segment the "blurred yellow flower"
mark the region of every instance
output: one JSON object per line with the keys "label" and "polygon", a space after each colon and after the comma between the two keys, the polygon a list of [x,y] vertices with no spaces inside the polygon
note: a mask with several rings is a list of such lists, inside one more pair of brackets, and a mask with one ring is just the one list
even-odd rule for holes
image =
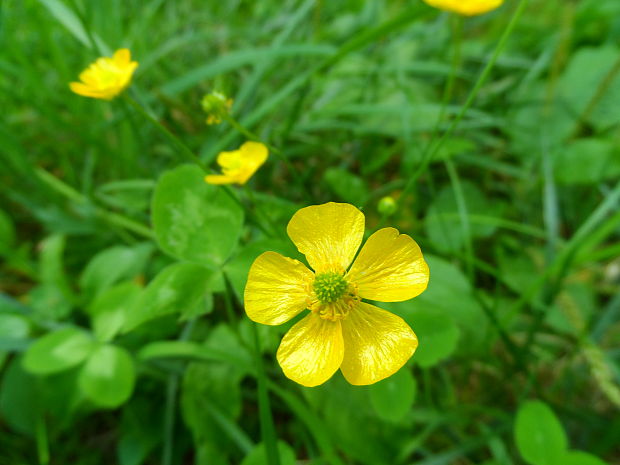
{"label": "blurred yellow flower", "polygon": [[201,103],[204,110],[208,115],[206,121],[206,125],[213,125],[222,123],[222,118],[229,114],[233,104],[233,99],[226,97],[222,92],[214,91],[204,96]]}
{"label": "blurred yellow flower", "polygon": [[79,76],[81,82],[70,82],[70,88],[75,93],[87,97],[107,100],[111,100],[124,90],[129,84],[133,74],[138,65],[137,61],[131,61],[131,55],[129,49],[119,49],[114,53],[113,57],[100,57],[85,70]]}
{"label": "blurred yellow flower", "polygon": [[210,184],[230,184],[235,183],[241,185],[245,184],[268,158],[268,148],[263,144],[259,142],[245,142],[238,150],[220,153],[217,158],[217,162],[222,169],[223,174],[219,175],[209,175],[205,176],[205,181]]}
{"label": "blurred yellow flower", "polygon": [[388,302],[405,301],[418,295],[426,289],[429,279],[429,269],[416,242],[410,237],[393,228],[383,228],[371,235],[353,262],[364,236],[365,222],[363,213],[351,204],[331,203],[303,208],[294,214],[287,227],[288,235],[307,260],[314,272],[298,261],[270,251],[259,256],[251,266],[244,295],[246,313],[253,321],[268,325],[280,325],[307,309],[311,311],[290,329],[284,337],[277,352],[277,359],[287,377],[304,386],[315,386],[324,383],[340,368],[348,382],[355,385],[369,385],[390,376],[400,369],[414,353],[418,344],[417,337],[405,321],[398,316],[361,300],[366,299]]}
{"label": "blurred yellow flower", "polygon": [[495,9],[502,5],[503,0],[423,0],[430,6],[449,11],[463,15],[470,16],[482,14]]}

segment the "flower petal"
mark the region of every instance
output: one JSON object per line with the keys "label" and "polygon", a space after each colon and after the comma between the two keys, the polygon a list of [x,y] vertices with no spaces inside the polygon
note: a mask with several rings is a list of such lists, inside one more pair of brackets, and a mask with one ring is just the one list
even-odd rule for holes
{"label": "flower petal", "polygon": [[347,318],[342,321],[342,329],[345,348],[344,358],[341,367],[344,376],[352,385],[365,385],[372,384],[390,376],[399,370],[414,353],[418,345],[417,337],[404,320],[398,316],[369,304],[361,302],[356,308],[352,309]]}
{"label": "flower petal", "polygon": [[344,348],[341,325],[340,321],[331,321],[322,319],[316,313],[313,312],[297,323],[286,333],[277,351],[277,359],[285,375],[291,380],[308,387],[320,385],[329,379],[339,368],[343,360]]}
{"label": "flower petal", "polygon": [[127,66],[131,59],[130,49],[124,48],[116,51],[113,56],[113,60],[117,65],[122,66]]}
{"label": "flower petal", "polygon": [[309,294],[309,288],[314,278],[313,273],[301,262],[283,256],[275,252],[265,252],[257,258],[251,266],[244,294],[244,303],[246,312],[249,318],[258,323],[269,325],[279,325],[291,319],[307,307],[307,298]]}
{"label": "flower petal", "polygon": [[468,16],[479,15],[495,9],[502,5],[503,0],[424,0],[428,5],[444,10],[449,11]]}
{"label": "flower petal", "polygon": [[394,302],[408,300],[420,294],[426,289],[429,279],[429,269],[416,242],[409,235],[401,234],[395,228],[383,228],[370,236],[360,252],[347,276],[348,281],[357,285],[359,295],[363,298],[387,302]]}
{"label": "flower petal", "polygon": [[352,261],[361,243],[364,232],[364,214],[351,204],[329,202],[325,204],[303,208],[296,212],[290,221],[287,228],[288,235],[295,244],[300,252],[304,254],[310,265],[316,272],[333,271],[344,272]]}
{"label": "flower petal", "polygon": [[206,175],[204,179],[208,184],[217,185],[231,184],[236,182],[236,178],[224,175]]}

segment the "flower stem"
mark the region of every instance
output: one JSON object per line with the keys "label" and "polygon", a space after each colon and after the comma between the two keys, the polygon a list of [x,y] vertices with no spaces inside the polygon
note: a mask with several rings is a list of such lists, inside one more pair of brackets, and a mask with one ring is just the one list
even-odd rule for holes
{"label": "flower stem", "polygon": [[49,445],[46,423],[44,418],[43,413],[39,413],[36,422],[36,442],[38,458],[40,465],[48,465],[50,460]]}
{"label": "flower stem", "polygon": [[[269,144],[265,144],[273,154],[277,156],[286,166],[295,178],[300,187],[305,190],[305,184],[301,174],[284,154],[283,151],[274,146]],[[260,137],[249,130],[242,125],[234,118],[230,115],[226,115],[225,120],[234,128],[248,139],[262,142]]]}
{"label": "flower stem", "polygon": [[[96,215],[105,221],[111,224],[128,230],[149,239],[154,239],[154,234],[148,227],[125,216],[120,214],[108,211],[100,207],[95,206],[94,211]],[[70,186],[54,176],[42,168],[35,168],[35,173],[41,181],[54,190],[71,200],[83,204],[91,202],[91,200]]]}
{"label": "flower stem", "polygon": [[279,455],[277,447],[277,441],[267,388],[267,380],[262,358],[260,339],[256,323],[252,322],[251,324],[253,332],[255,360],[257,372],[259,407],[259,413],[262,439],[265,445],[267,458],[268,465],[280,465]]}
{"label": "flower stem", "polygon": [[162,133],[167,140],[177,147],[187,160],[194,163],[200,167],[203,171],[207,171],[206,167],[190,148],[154,117],[140,105],[137,101],[127,94],[124,94],[124,97],[129,104],[149,121],[155,127]]}
{"label": "flower stem", "polygon": [[481,88],[487,80],[499,57],[503,51],[511,34],[522,15],[529,0],[520,0],[504,32],[500,38],[490,59],[482,71],[473,87],[460,111],[455,118],[452,123],[435,144],[430,143],[428,148],[424,153],[422,161],[416,171],[411,175],[398,200],[400,203],[409,194],[415,186],[418,178],[423,173],[442,147],[446,141],[457,128],[465,115],[475,100]]}

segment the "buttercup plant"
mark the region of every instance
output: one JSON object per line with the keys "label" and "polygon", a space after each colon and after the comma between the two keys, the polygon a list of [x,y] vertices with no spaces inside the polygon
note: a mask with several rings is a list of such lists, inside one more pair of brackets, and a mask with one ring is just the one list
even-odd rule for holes
{"label": "buttercup plant", "polygon": [[244,296],[246,313],[253,321],[268,325],[281,325],[308,308],[309,314],[293,326],[284,337],[277,352],[277,359],[287,377],[304,386],[316,386],[325,382],[340,368],[345,378],[353,385],[368,385],[390,376],[400,369],[414,353],[418,345],[417,336],[402,318],[363,301],[367,299],[388,302],[405,301],[418,295],[426,289],[429,279],[429,269],[416,242],[410,237],[393,228],[383,228],[370,236],[354,261],[364,234],[364,214],[351,204],[331,203],[303,208],[293,215],[286,231],[314,272],[298,261],[273,252],[265,252],[255,260],[250,270]]}
{"label": "buttercup plant", "polygon": [[116,51],[112,57],[100,57],[79,75],[80,82],[70,82],[70,89],[76,94],[87,97],[105,100],[111,100],[121,93],[130,83],[134,72],[138,66],[138,62],[131,60],[131,55],[130,50],[124,48]]}

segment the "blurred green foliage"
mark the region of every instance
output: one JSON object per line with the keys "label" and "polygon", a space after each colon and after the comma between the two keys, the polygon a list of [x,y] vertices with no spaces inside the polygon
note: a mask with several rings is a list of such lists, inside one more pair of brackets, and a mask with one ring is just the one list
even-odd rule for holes
{"label": "blurred green foliage", "polygon": [[[509,0],[495,13],[464,19],[434,10],[418,0],[161,1],[7,0],[0,2],[0,382],[0,464],[240,464],[596,465],[620,462],[620,101],[620,2],[613,0]],[[365,210],[368,233],[382,225],[394,226],[418,240],[432,271],[429,289],[413,301],[381,305],[403,317],[419,336],[420,347],[409,363],[393,376],[369,387],[351,387],[339,374],[318,388],[301,388],[284,377],[274,358],[281,337],[289,327],[254,327],[242,311],[243,290],[251,262],[266,249],[302,259],[286,236],[286,223],[299,207],[329,201],[349,202]],[[188,164],[182,150],[122,97],[108,103],[72,95],[67,86],[91,60],[127,46],[140,64],[128,94],[210,167],[219,151],[237,148],[247,137],[227,123],[207,127],[200,103],[204,94],[217,89],[234,99],[232,114],[241,125],[276,150],[247,186],[224,188],[205,184],[201,168]],[[491,58],[505,34],[508,40],[495,62]],[[267,409],[259,384],[267,390]]]}

